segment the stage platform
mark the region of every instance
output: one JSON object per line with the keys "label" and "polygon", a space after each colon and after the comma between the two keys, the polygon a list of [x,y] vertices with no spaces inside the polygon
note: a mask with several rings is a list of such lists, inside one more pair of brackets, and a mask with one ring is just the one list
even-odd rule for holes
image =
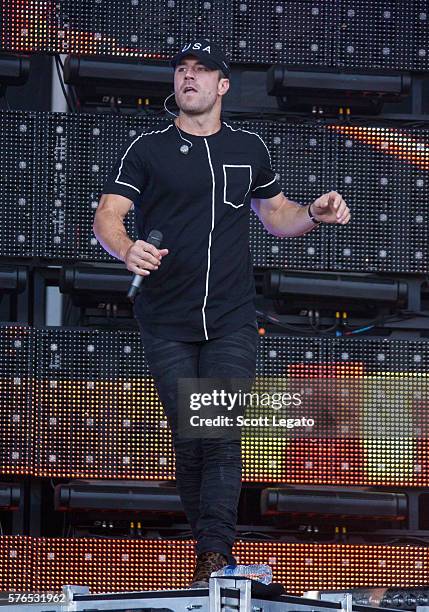
{"label": "stage platform", "polygon": [[[209,588],[138,592],[140,591],[94,594],[90,593],[87,586],[64,586],[60,596],[61,602],[25,603],[6,604],[4,599],[0,602],[1,612],[17,612],[18,610],[28,612],[94,612],[106,610],[112,611],[178,612],[332,612],[374,612],[373,607],[352,604],[352,594],[344,593],[325,593],[318,598],[317,593],[311,592],[302,596],[276,595],[268,588],[246,579],[230,577],[226,578],[210,578]],[[416,607],[417,612],[429,612],[429,606]],[[399,612],[389,608],[377,608],[382,612]],[[263,596],[260,591],[266,591]]]}

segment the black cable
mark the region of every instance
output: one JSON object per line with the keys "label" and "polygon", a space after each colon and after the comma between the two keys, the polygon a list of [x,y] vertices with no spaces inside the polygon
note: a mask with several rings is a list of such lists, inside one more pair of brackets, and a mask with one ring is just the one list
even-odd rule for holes
{"label": "black cable", "polygon": [[397,311],[399,312],[391,315],[383,315],[376,318],[372,320],[365,322],[365,324],[356,326],[347,325],[347,330],[351,331],[363,328],[361,327],[374,326],[378,326],[383,325],[387,322],[399,322],[403,321],[408,320],[415,317],[416,313],[407,312],[402,314],[402,311]]}
{"label": "black cable", "polygon": [[71,298],[67,295],[68,296],[64,296],[63,303],[63,325],[66,326],[70,326],[74,324],[71,322],[72,308],[72,303]]}
{"label": "black cable", "polygon": [[309,320],[310,326],[314,331],[314,332],[322,334],[326,333],[330,333],[336,331],[340,326],[340,319],[336,319],[334,324],[333,325],[326,328],[321,328],[318,324],[313,322],[314,317],[313,314],[310,317],[311,310],[309,313]]}
{"label": "black cable", "polygon": [[310,324],[312,328],[315,332],[323,334],[324,333],[330,333],[336,331],[340,326],[340,319],[336,319],[336,321],[333,325],[326,328],[320,328],[312,323],[311,321]]}
{"label": "black cable", "polygon": [[332,333],[338,329],[340,325],[340,321],[339,319],[335,321],[334,325],[330,326],[326,328],[320,328],[310,321],[310,328],[303,326],[295,326],[290,324],[284,323],[272,316],[267,314],[260,311],[256,311],[256,313],[259,317],[268,322],[283,328],[293,331],[314,335],[314,333],[323,334],[328,333]]}
{"label": "black cable", "polygon": [[[117,331],[136,331],[138,328],[133,322],[127,323],[126,322],[117,320],[118,321],[111,321],[108,327]],[[80,326],[86,329],[100,329],[100,327],[104,327],[99,323],[89,323],[89,322]]]}
{"label": "black cable", "polygon": [[238,538],[253,538],[258,537],[258,538],[272,541],[278,539],[273,535],[269,534],[255,530],[256,531],[248,531],[242,532],[237,534]]}
{"label": "black cable", "polygon": [[[75,109],[78,111],[80,110],[80,101],[75,88],[73,85],[69,85],[69,91],[71,92]],[[60,55],[56,55],[60,64],[62,72],[62,75],[64,75],[64,65],[63,63]]]}
{"label": "black cable", "polygon": [[59,59],[57,55],[54,55],[56,69],[58,77],[63,93],[64,97],[67,102],[68,106],[68,108],[71,112],[75,112],[75,109],[67,94],[59,66]]}
{"label": "black cable", "polygon": [[[261,320],[268,322],[285,329],[303,334],[309,334],[314,335],[314,333],[324,334],[327,333],[333,333],[340,327],[340,319],[336,320],[335,324],[329,327],[323,329],[319,328],[310,321],[310,328],[303,326],[296,326],[282,322],[278,319],[266,313],[257,310],[256,313]],[[411,319],[417,316],[422,316],[429,317],[429,313],[401,310],[394,314],[381,316],[367,322],[363,325],[353,326],[347,324],[346,329],[349,332],[355,331],[362,328],[371,326],[374,327],[383,327],[385,323],[392,323],[399,322]]]}
{"label": "black cable", "polygon": [[272,316],[257,310],[256,313],[259,318],[282,328],[283,328],[303,334],[302,333],[314,335],[314,330],[303,327],[294,326],[280,321]]}

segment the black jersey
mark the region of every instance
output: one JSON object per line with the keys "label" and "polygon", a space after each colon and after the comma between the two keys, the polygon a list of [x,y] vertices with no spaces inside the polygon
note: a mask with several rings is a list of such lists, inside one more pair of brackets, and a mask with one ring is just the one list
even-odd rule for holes
{"label": "black jersey", "polygon": [[[138,238],[145,240],[153,228],[163,233],[162,248],[169,248],[169,254],[164,257],[158,270],[143,278],[140,293],[135,301],[134,314],[143,328],[160,337],[186,341],[206,340],[224,335],[255,319],[253,268],[249,246],[249,219],[251,198],[271,198],[282,191],[272,168],[269,151],[258,134],[231,126],[224,120],[218,132],[208,136],[196,136],[178,129],[172,120],[156,130],[140,134],[123,151],[103,188],[103,193],[119,194],[134,201]],[[183,154],[180,149],[187,144],[179,135],[188,141],[189,153]]]}

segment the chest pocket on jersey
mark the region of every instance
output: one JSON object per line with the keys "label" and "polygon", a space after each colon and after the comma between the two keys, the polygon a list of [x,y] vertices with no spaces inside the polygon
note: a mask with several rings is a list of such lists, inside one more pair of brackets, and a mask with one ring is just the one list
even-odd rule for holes
{"label": "chest pocket on jersey", "polygon": [[250,190],[252,182],[252,167],[249,165],[235,165],[223,164],[224,186],[224,203],[228,204],[234,208],[238,208],[244,205],[246,197]]}

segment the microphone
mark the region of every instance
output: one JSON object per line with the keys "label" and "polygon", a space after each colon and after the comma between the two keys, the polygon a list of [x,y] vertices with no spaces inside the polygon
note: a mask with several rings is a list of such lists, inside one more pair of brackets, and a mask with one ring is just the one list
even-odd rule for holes
{"label": "microphone", "polygon": [[[135,297],[138,292],[140,285],[144,277],[135,273],[132,282],[127,294],[128,298],[133,301]],[[146,242],[154,246],[159,250],[163,237],[162,232],[155,230],[151,230],[147,239]]]}

